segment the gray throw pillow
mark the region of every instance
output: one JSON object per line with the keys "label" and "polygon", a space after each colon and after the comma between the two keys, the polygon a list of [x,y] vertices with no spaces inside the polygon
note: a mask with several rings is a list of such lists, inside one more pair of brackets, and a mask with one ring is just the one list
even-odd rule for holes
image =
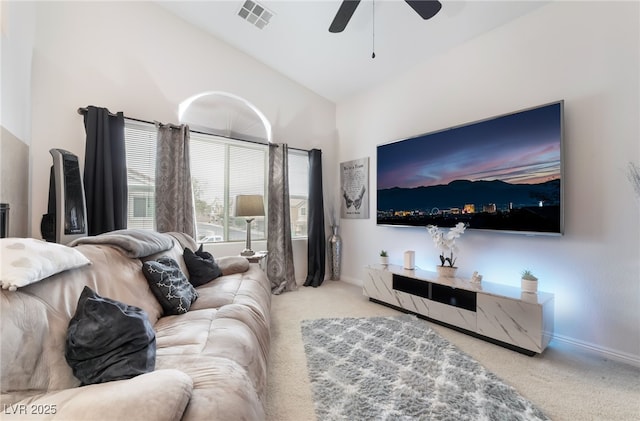
{"label": "gray throw pillow", "polygon": [[66,340],[65,357],[75,376],[85,385],[132,378],[138,375],[155,370],[156,336],[152,326],[145,311],[137,307],[128,305],[112,299],[102,297],[85,285],[78,302],[76,311],[69,323]]}
{"label": "gray throw pillow", "polygon": [[174,315],[186,313],[190,308],[191,304],[197,299],[198,294],[181,270],[179,264],[173,259],[169,257],[163,256],[154,261],[152,260],[144,262],[142,270],[154,295],[163,308],[165,314]]}

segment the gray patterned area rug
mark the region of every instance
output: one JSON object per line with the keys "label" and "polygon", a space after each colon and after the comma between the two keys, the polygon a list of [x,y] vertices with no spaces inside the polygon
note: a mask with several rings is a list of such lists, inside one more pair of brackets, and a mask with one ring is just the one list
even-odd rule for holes
{"label": "gray patterned area rug", "polygon": [[474,420],[549,420],[544,414],[515,390],[436,333],[423,321],[410,314],[394,317],[346,318],[304,320],[301,324],[302,334],[318,420],[440,420]]}

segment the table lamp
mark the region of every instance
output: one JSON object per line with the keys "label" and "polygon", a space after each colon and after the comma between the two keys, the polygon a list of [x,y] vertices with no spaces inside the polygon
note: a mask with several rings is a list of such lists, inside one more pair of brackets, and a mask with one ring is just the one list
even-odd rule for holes
{"label": "table lamp", "polygon": [[242,256],[251,256],[256,253],[251,248],[251,222],[258,216],[265,216],[264,210],[263,195],[236,195],[235,212],[235,217],[245,217],[247,222],[246,247],[241,253]]}

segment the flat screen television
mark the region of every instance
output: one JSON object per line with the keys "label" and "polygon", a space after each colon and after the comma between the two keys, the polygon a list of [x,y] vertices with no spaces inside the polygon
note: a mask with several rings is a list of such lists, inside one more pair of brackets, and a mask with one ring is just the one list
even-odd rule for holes
{"label": "flat screen television", "polygon": [[564,101],[563,100],[377,146],[377,225],[450,227],[462,221],[471,229],[492,230],[515,233],[561,235],[563,231],[563,213],[562,158]]}

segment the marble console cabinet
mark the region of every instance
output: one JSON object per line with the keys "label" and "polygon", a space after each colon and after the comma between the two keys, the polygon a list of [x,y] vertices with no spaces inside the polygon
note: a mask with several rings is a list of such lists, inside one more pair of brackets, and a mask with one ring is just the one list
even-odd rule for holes
{"label": "marble console cabinet", "polygon": [[554,294],[540,292],[534,294],[522,293],[520,288],[487,282],[478,284],[459,278],[440,278],[437,273],[420,270],[406,270],[399,266],[370,265],[365,268],[365,275],[362,293],[372,301],[415,314],[430,320],[528,355],[540,353],[546,348],[553,334],[554,318]]}

